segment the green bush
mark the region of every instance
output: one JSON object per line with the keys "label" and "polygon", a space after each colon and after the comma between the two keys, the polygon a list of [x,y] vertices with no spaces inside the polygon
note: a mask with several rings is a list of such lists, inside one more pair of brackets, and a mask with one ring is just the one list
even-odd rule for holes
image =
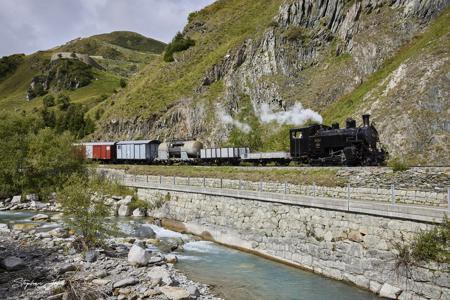
{"label": "green bush", "polygon": [[287,29],[284,33],[284,37],[290,41],[299,41],[297,40],[308,41],[310,37],[309,30],[303,27],[295,26],[291,26],[287,28]]}
{"label": "green bush", "polygon": [[46,95],[43,99],[43,103],[44,107],[53,107],[55,104],[55,99],[53,95]]}
{"label": "green bush", "polygon": [[445,216],[442,223],[431,230],[422,232],[417,236],[413,243],[412,250],[412,257],[417,261],[423,261],[427,262],[432,261],[442,263],[450,264],[450,220]]}
{"label": "green bush", "polygon": [[57,100],[58,105],[59,109],[65,111],[70,105],[71,100],[70,97],[64,94],[59,94]]}
{"label": "green bush", "polygon": [[125,88],[127,86],[127,82],[126,79],[122,78],[120,80],[120,86],[121,88]]}
{"label": "green bush", "polygon": [[81,235],[85,250],[94,247],[101,246],[104,238],[115,231],[110,224],[105,221],[109,214],[109,210],[103,200],[103,187],[104,180],[96,178],[91,180],[86,175],[75,174],[70,177],[62,189],[58,193],[58,199],[62,205],[63,211],[67,224],[74,229]]}
{"label": "green bush", "polygon": [[172,42],[167,45],[164,55],[164,61],[169,62],[173,62],[174,60],[173,53],[184,51],[195,45],[195,41],[188,37],[189,38],[184,38],[184,37],[179,31],[173,39]]}
{"label": "green bush", "polygon": [[24,54],[16,54],[9,56],[5,56],[1,58],[0,59],[0,80],[2,79],[8,75],[13,73],[22,62],[24,60],[25,56]]}
{"label": "green bush", "polygon": [[391,167],[394,172],[402,172],[408,170],[409,168],[408,164],[402,159],[398,158],[394,158],[390,160],[389,159],[388,166]]}

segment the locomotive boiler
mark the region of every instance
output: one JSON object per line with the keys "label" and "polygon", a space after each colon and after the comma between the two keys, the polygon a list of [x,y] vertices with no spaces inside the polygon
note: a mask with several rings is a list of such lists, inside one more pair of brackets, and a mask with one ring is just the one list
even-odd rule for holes
{"label": "locomotive boiler", "polygon": [[362,116],[363,124],[357,128],[355,119],[347,118],[345,128],[340,128],[338,123],[333,123],[332,126],[320,125],[313,125],[309,127],[290,129],[290,151],[292,159],[306,164],[315,165],[324,165],[371,166],[384,165],[388,154],[380,145],[378,132],[370,121],[370,115],[366,114]]}

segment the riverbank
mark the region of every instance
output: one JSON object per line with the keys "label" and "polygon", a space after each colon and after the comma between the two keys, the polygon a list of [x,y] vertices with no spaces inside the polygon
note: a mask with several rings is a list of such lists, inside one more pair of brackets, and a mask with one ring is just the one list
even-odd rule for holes
{"label": "riverbank", "polygon": [[[175,268],[177,257],[169,252],[180,247],[185,242],[179,239],[159,240],[151,228],[130,222],[125,237],[107,239],[103,247],[87,252],[82,251],[78,238],[70,231],[54,224],[57,216],[45,218],[41,215],[41,223],[31,222],[16,222],[15,225],[0,224],[0,294],[2,299],[68,299],[76,293],[79,298],[89,299],[219,299],[212,294],[208,286],[190,280]],[[22,223],[26,226],[16,226]],[[166,253],[160,249],[167,249]]]}

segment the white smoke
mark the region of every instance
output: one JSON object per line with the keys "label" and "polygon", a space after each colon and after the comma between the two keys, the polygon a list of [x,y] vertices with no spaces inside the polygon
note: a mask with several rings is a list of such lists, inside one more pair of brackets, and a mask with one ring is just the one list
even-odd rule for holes
{"label": "white smoke", "polygon": [[240,122],[239,120],[235,120],[232,116],[223,111],[218,111],[217,116],[218,114],[218,116],[224,124],[228,124],[232,125],[236,127],[243,132],[247,134],[251,132],[252,129],[251,128],[247,123]]}
{"label": "white smoke", "polygon": [[286,124],[300,126],[305,124],[306,122],[311,121],[321,124],[323,120],[322,116],[316,112],[310,109],[304,109],[301,103],[296,102],[288,111],[273,112],[270,108],[268,104],[262,104],[260,111],[260,118],[263,123],[269,123],[275,121],[282,125]]}

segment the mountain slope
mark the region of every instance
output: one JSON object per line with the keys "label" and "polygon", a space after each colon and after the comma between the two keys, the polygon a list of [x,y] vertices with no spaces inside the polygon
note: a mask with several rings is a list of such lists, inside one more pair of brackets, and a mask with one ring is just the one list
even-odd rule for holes
{"label": "mountain slope", "polygon": [[[358,119],[363,112],[372,113],[384,143],[393,156],[403,157],[412,163],[431,164],[449,164],[449,75],[449,36],[450,26],[448,0],[417,1],[413,0],[366,0],[362,1],[326,0],[251,1],[235,0],[221,0],[191,15],[183,34],[196,42],[194,46],[175,55],[175,62],[169,64],[157,59],[131,81],[128,87],[110,99],[114,106],[103,102],[106,111],[95,137],[100,138],[121,137],[125,138],[139,137],[166,138],[195,136],[210,145],[245,143],[257,149],[269,150],[286,149],[288,125],[267,123],[267,109],[270,116],[278,116],[277,111],[291,112],[296,101],[322,114],[326,122],[341,121],[350,116]],[[245,131],[244,123],[253,127],[251,132]]]}
{"label": "mountain slope", "polygon": [[[114,33],[100,35],[71,41],[65,44],[46,51],[40,51],[30,55],[21,56],[20,63],[0,78],[0,110],[22,110],[31,111],[42,105],[41,97],[34,98],[30,101],[26,101],[31,82],[37,83],[51,84],[50,93],[58,93],[63,92],[69,95],[75,103],[85,104],[92,107],[117,91],[120,87],[121,77],[131,77],[146,65],[160,56],[165,44],[132,32],[112,32]],[[87,71],[93,79],[89,84],[80,88],[72,88],[79,85],[72,83],[65,86],[60,83],[79,76],[79,74],[68,74],[74,70],[83,69],[83,64],[89,64],[93,67]],[[70,59],[74,63],[76,67],[70,67]]]}

